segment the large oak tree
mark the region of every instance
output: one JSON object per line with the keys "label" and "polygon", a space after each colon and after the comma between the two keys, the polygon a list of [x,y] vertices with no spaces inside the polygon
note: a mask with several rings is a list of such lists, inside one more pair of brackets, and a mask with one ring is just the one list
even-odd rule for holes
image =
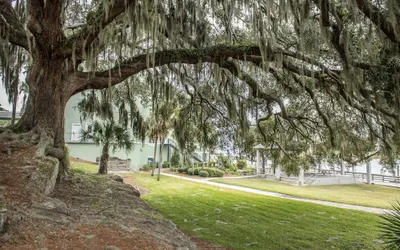
{"label": "large oak tree", "polygon": [[[257,124],[270,119],[275,119],[276,124],[284,122],[301,136],[315,142],[315,137],[306,134],[321,127],[333,147],[337,147],[341,139],[337,132],[356,130],[361,123],[368,133],[392,150],[396,144],[391,138],[397,136],[399,117],[398,77],[400,41],[400,10],[398,2],[394,0],[375,1],[369,0],[344,1],[340,0],[292,0],[282,1],[212,0],[195,1],[185,0],[158,1],[154,0],[137,1],[133,0],[93,1],[88,3],[58,0],[0,0],[0,32],[1,44],[22,47],[29,56],[26,81],[29,86],[29,96],[27,108],[21,120],[12,129],[16,132],[32,131],[50,136],[53,140],[47,153],[61,159],[64,155],[64,110],[67,102],[72,95],[90,89],[104,89],[120,83],[141,72],[151,68],[167,66],[172,73],[177,71],[171,65],[175,63],[196,65],[207,64],[219,91],[236,95],[232,102],[224,101],[229,118],[247,118],[247,114],[232,115],[232,107],[249,107],[246,102],[257,103]],[[225,114],[213,106],[210,99],[195,88],[189,88],[185,85],[187,92],[225,118]],[[219,84],[228,73],[230,78],[243,84],[241,91],[222,88]],[[350,114],[350,118],[343,118],[343,114]]]}

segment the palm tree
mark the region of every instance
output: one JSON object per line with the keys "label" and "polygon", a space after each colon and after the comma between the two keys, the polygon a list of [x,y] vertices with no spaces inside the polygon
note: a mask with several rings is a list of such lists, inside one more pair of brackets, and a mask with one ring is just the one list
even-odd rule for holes
{"label": "palm tree", "polygon": [[158,134],[159,134],[158,130],[158,125],[157,120],[156,120],[154,115],[153,115],[148,118],[149,119],[145,122],[145,126],[147,131],[147,135],[151,138],[153,139],[155,145],[154,146],[154,150],[152,167],[152,171],[151,176],[154,176],[154,172],[156,159],[157,152]]}
{"label": "palm tree", "polygon": [[[167,137],[169,132],[172,127],[173,123],[174,111],[174,104],[171,102],[165,102],[156,108],[147,122],[147,127],[148,135],[153,138],[155,143],[154,154],[154,160],[156,159],[157,143],[159,140],[161,144],[159,151],[159,160],[160,164],[158,168],[158,175],[157,180],[160,181],[160,176],[163,158],[162,151],[166,137]],[[154,174],[154,163],[152,169],[152,177]]]}
{"label": "palm tree", "polygon": [[386,247],[386,249],[400,249],[400,201],[396,199],[396,202],[392,204],[392,211],[390,211],[380,216],[381,218],[380,227],[381,235],[385,243]]}
{"label": "palm tree", "polygon": [[102,152],[98,173],[99,174],[107,174],[108,170],[109,153],[111,147],[114,154],[117,149],[124,149],[128,152],[132,150],[133,145],[130,133],[122,127],[116,124],[112,121],[108,121],[102,124],[96,121],[93,127],[93,132],[89,129],[83,131],[82,141],[84,141],[92,139],[98,145],[103,145]]}

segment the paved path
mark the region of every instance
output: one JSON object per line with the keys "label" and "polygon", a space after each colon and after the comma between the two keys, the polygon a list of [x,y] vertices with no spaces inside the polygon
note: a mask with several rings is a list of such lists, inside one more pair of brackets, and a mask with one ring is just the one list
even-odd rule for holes
{"label": "paved path", "polygon": [[261,195],[286,199],[299,201],[311,203],[328,206],[347,209],[355,210],[373,213],[382,214],[390,211],[391,210],[378,208],[360,206],[356,205],[344,204],[332,202],[304,198],[292,196],[279,193],[264,191],[251,188],[243,187],[232,185],[225,184],[221,183],[211,182],[205,179],[197,179],[179,176],[172,174],[162,173],[162,175],[199,183],[209,185],[230,189]]}

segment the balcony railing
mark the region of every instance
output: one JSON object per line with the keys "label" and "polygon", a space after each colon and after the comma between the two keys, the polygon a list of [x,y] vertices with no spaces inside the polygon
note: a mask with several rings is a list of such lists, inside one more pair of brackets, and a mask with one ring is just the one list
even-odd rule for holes
{"label": "balcony railing", "polygon": [[64,134],[65,142],[70,143],[84,143],[89,144],[94,143],[92,139],[83,141],[82,139],[82,135],[84,134],[80,133],[66,132]]}

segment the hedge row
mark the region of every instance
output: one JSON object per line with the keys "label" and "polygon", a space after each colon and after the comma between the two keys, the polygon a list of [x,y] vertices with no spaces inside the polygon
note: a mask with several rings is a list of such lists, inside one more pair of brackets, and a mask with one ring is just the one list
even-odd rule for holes
{"label": "hedge row", "polygon": [[[221,170],[214,168],[202,168],[204,169],[198,168],[189,168],[185,171],[190,175],[200,175],[200,172],[206,172],[208,173],[208,176],[206,177],[223,177],[224,172]],[[205,177],[205,174],[203,173],[203,177]]]}

